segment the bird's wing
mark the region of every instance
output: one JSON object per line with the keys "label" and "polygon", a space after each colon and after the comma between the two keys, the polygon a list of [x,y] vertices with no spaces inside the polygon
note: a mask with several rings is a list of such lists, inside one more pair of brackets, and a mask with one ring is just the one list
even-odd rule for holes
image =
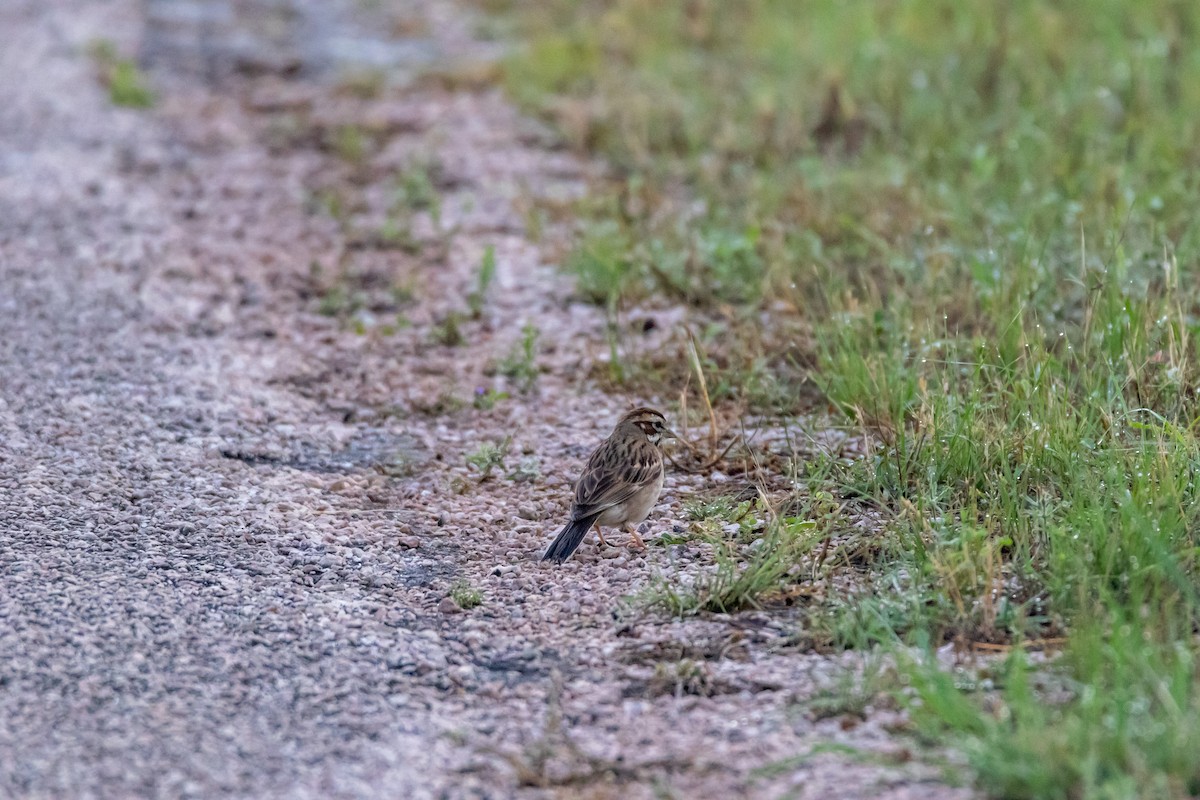
{"label": "bird's wing", "polygon": [[572,518],[576,519],[599,513],[628,499],[641,488],[659,479],[663,469],[662,456],[656,447],[647,440],[637,440],[624,447],[611,440],[607,440],[592,454],[576,486]]}

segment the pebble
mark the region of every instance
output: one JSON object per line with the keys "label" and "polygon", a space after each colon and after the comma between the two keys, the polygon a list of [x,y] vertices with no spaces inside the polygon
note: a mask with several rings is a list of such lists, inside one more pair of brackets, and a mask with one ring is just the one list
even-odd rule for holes
{"label": "pebble", "polygon": [[438,606],[438,610],[440,613],[449,615],[461,613],[464,610],[450,597],[443,597]]}

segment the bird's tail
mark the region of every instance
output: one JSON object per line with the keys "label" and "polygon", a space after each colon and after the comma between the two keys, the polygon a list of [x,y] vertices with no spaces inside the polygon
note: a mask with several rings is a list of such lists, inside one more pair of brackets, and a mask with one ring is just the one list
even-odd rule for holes
{"label": "bird's tail", "polygon": [[553,561],[560,564],[569,558],[579,546],[599,515],[590,515],[569,522],[561,531],[542,556],[542,561]]}

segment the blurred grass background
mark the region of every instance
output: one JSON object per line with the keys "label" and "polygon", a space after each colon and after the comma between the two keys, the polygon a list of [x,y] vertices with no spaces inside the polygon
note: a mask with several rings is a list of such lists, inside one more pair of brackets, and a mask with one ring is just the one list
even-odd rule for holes
{"label": "blurred grass background", "polygon": [[[803,496],[880,511],[877,530],[846,530],[846,518],[776,529],[772,547],[732,554],[733,571],[758,570],[770,580],[737,582],[764,593],[796,577],[778,561],[810,557],[816,536],[858,537],[855,559],[871,571],[861,590],[827,598],[806,610],[804,637],[827,647],[985,642],[1009,652],[984,682],[969,681],[934,658],[906,658],[901,699],[910,703],[918,736],[962,750],[979,787],[996,797],[1200,797],[1200,597],[1199,284],[1197,210],[1200,206],[1200,4],[1173,0],[804,2],[781,0],[486,0],[483,4],[518,46],[504,71],[507,90],[526,109],[552,122],[570,146],[605,158],[613,174],[574,208],[578,241],[565,261],[586,296],[618,315],[632,303],[684,303],[709,322],[699,338],[718,398],[747,412],[793,412],[809,407],[798,387],[811,380],[843,421],[865,431],[873,445],[864,459],[797,463]],[[682,359],[643,353],[609,377],[677,390],[668,366]],[[736,607],[756,599],[720,597],[718,603],[673,602],[672,608]],[[1031,671],[1029,653],[1049,642],[1062,654]],[[834,554],[825,572],[850,568]]]}

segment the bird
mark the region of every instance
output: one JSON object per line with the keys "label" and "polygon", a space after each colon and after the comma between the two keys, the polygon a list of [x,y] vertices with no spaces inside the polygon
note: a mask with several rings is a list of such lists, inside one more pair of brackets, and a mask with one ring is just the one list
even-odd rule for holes
{"label": "bird", "polygon": [[609,436],[592,452],[576,485],[569,521],[546,550],[541,560],[562,563],[572,555],[594,524],[600,544],[608,545],[601,531],[601,526],[625,528],[631,535],[631,542],[642,549],[646,546],[632,527],[646,518],[660,495],[664,480],[664,462],[660,444],[664,438],[676,438],[666,425],[665,415],[654,409],[641,406],[623,415]]}

